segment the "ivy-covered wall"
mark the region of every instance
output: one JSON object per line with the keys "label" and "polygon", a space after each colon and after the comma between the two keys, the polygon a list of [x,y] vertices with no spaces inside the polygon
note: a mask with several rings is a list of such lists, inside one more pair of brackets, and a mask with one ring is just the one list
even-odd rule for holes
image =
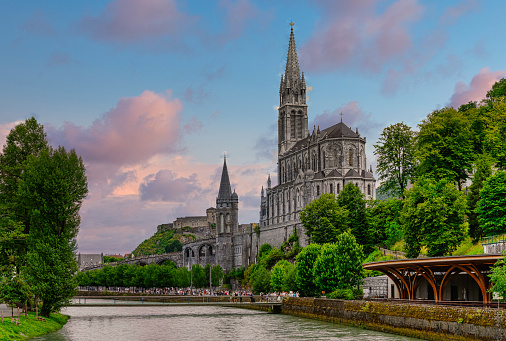
{"label": "ivy-covered wall", "polygon": [[442,306],[417,304],[386,302],[344,301],[338,300],[307,298],[288,298],[283,301],[282,313],[363,327],[375,330],[432,340],[506,340],[506,315],[502,310],[483,308]]}

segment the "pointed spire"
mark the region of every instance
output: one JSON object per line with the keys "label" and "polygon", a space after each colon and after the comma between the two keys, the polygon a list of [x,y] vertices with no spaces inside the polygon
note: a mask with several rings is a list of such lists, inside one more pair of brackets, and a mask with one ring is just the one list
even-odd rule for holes
{"label": "pointed spire", "polygon": [[261,193],[261,197],[264,197],[264,188],[262,185]]}
{"label": "pointed spire", "polygon": [[297,54],[293,30],[293,22],[291,22],[291,31],[287,58],[287,62],[285,72],[285,77],[288,81],[287,88],[289,84],[293,86],[300,78],[300,72]]}
{"label": "pointed spire", "polygon": [[281,95],[283,91],[284,81],[283,75],[281,75],[280,89],[279,91]]}
{"label": "pointed spire", "polygon": [[304,76],[304,72],[302,72],[302,89],[306,89],[306,85]]}
{"label": "pointed spire", "polygon": [[217,200],[217,204],[230,201],[232,193],[231,188],[228,172],[226,161],[226,153],[224,156],[224,162],[223,166],[221,179],[219,191]]}

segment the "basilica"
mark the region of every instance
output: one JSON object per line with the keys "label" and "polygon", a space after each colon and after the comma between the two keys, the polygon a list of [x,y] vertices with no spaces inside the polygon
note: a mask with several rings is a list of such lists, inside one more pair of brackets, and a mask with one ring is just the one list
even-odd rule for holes
{"label": "basilica", "polygon": [[293,30],[292,22],[285,73],[281,77],[279,93],[280,102],[278,112],[278,140],[277,185],[273,186],[269,175],[266,189],[261,189],[260,229],[262,237],[260,243],[267,243],[278,247],[293,231],[297,231],[302,240],[302,245],[308,244],[299,219],[299,212],[309,203],[324,193],[338,194],[346,184],[353,183],[361,190],[366,199],[375,199],[376,181],[372,172],[372,167],[368,170],[365,152],[366,138],[360,135],[358,128],[354,131],[341,121],[330,127],[313,127],[310,133],[308,125],[308,106],[306,102],[306,86],[304,74],[300,72]]}

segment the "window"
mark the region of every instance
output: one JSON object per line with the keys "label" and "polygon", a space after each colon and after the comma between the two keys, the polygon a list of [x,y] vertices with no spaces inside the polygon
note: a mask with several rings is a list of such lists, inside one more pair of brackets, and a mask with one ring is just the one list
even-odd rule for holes
{"label": "window", "polygon": [[353,166],[353,151],[350,147],[349,152],[349,166]]}
{"label": "window", "polygon": [[320,194],[320,187],[318,184],[316,187],[317,196],[321,195]]}
{"label": "window", "polygon": [[333,194],[333,184],[330,184],[330,193]]}
{"label": "window", "polygon": [[322,168],[324,169],[326,168],[325,159],[325,152],[323,152],[322,155]]}
{"label": "window", "polygon": [[371,185],[370,184],[367,186],[368,190],[368,195],[371,195]]}
{"label": "window", "polygon": [[340,184],[337,184],[336,191],[337,194],[341,193],[340,192]]}

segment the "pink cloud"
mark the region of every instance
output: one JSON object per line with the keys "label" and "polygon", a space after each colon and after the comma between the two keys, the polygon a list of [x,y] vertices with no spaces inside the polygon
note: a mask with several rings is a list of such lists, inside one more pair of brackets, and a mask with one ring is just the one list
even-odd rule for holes
{"label": "pink cloud", "polygon": [[492,85],[506,75],[506,70],[492,71],[487,67],[481,69],[479,73],[474,76],[468,85],[461,81],[456,84],[453,95],[451,97],[449,105],[456,108],[471,101],[479,101],[485,98],[487,92],[491,89]]}
{"label": "pink cloud", "polygon": [[160,170],[156,175],[148,177],[141,185],[139,189],[141,200],[164,201],[181,202],[186,198],[195,192],[201,190],[196,174],[192,174],[188,177],[182,177],[176,178],[173,172],[169,170]]}
{"label": "pink cloud", "polygon": [[166,154],[178,150],[178,142],[180,138],[180,113],[183,107],[182,103],[177,99],[172,99],[168,96],[160,95],[150,91],[145,91],[139,96],[120,99],[115,107],[110,110],[100,118],[94,121],[90,127],[80,127],[66,121],[64,128],[59,130],[49,127],[48,132],[52,142],[76,149],[79,155],[82,155],[85,162],[121,166],[141,163],[153,156],[160,153]]}
{"label": "pink cloud", "polygon": [[141,1],[133,0],[116,0],[109,3],[103,12],[97,16],[92,16],[88,15],[83,18],[80,24],[83,30],[89,33],[93,39],[104,41],[113,41],[123,43],[130,43],[147,42],[160,37],[175,36],[182,32],[196,19],[178,10],[175,0],[145,0]]}
{"label": "pink cloud", "polygon": [[310,39],[301,49],[301,57],[304,67],[313,71],[321,71],[332,70],[345,65],[352,65],[364,67],[370,70],[379,71],[382,65],[386,62],[394,60],[409,50],[412,44],[412,40],[409,30],[409,26],[420,19],[424,8],[418,4],[416,0],[397,1],[390,5],[381,13],[376,13],[377,0],[362,0],[350,2],[319,2],[324,14],[324,18],[315,31]]}

